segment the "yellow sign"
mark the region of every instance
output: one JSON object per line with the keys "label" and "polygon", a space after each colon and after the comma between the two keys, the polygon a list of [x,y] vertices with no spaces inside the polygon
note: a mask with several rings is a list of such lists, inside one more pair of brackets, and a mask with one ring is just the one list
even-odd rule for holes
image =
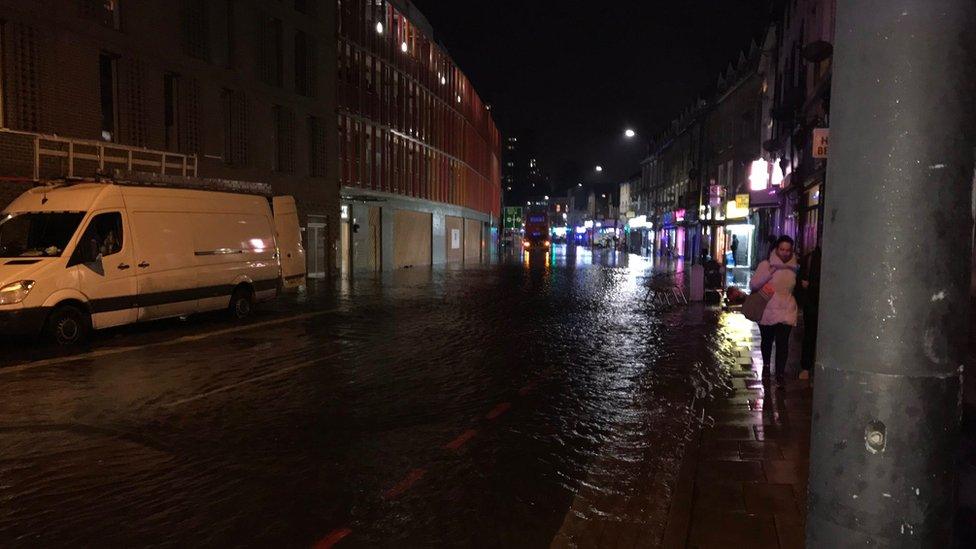
{"label": "yellow sign", "polygon": [[748,207],[744,208],[739,208],[737,204],[738,200],[731,200],[727,202],[726,209],[726,219],[737,219],[744,218],[748,217],[749,211]]}
{"label": "yellow sign", "polygon": [[736,208],[742,210],[748,210],[750,206],[750,194],[736,194],[735,200]]}

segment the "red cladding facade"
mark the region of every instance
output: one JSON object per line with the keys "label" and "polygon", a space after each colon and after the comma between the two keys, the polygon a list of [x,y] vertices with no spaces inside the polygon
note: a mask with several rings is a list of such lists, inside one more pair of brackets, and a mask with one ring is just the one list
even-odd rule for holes
{"label": "red cladding facade", "polygon": [[500,137],[488,107],[482,101],[468,80],[443,49],[434,42],[422,17],[407,1],[361,0],[338,0],[338,119],[341,186],[390,193],[464,207],[497,217],[500,209]]}

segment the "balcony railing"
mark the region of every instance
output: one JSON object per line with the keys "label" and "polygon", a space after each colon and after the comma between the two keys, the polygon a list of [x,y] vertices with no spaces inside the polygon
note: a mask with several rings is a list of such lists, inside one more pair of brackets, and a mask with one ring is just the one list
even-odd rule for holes
{"label": "balcony railing", "polygon": [[106,142],[0,129],[0,175],[7,177],[20,177],[37,181],[51,179],[108,176],[119,170],[196,178],[198,162],[196,156],[117,144]]}

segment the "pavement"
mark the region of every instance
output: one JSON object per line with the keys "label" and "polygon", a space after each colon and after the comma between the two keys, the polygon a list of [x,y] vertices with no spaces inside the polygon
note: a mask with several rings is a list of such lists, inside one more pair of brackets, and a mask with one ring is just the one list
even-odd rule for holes
{"label": "pavement", "polygon": [[686,451],[663,546],[705,549],[716,548],[803,548],[809,463],[812,387],[808,381],[796,379],[796,352],[790,365],[785,386],[764,386],[759,378],[762,364],[759,348],[759,328],[737,313],[729,321],[728,337],[738,356],[737,363],[731,367],[732,383],[726,394],[713,399],[703,409],[705,425]]}

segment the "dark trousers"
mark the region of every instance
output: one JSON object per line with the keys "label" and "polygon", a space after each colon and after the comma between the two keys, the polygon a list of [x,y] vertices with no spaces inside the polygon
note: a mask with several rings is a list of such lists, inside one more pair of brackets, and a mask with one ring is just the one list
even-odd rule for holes
{"label": "dark trousers", "polygon": [[801,365],[804,370],[812,370],[815,362],[817,332],[818,324],[818,312],[816,308],[808,307],[804,309],[803,319],[804,317],[804,327],[801,360]]}
{"label": "dark trousers", "polygon": [[776,348],[775,365],[774,374],[781,375],[785,374],[786,366],[789,354],[789,343],[792,326],[781,323],[773,325],[760,325],[761,339],[761,351],[764,368],[769,366],[774,342]]}

